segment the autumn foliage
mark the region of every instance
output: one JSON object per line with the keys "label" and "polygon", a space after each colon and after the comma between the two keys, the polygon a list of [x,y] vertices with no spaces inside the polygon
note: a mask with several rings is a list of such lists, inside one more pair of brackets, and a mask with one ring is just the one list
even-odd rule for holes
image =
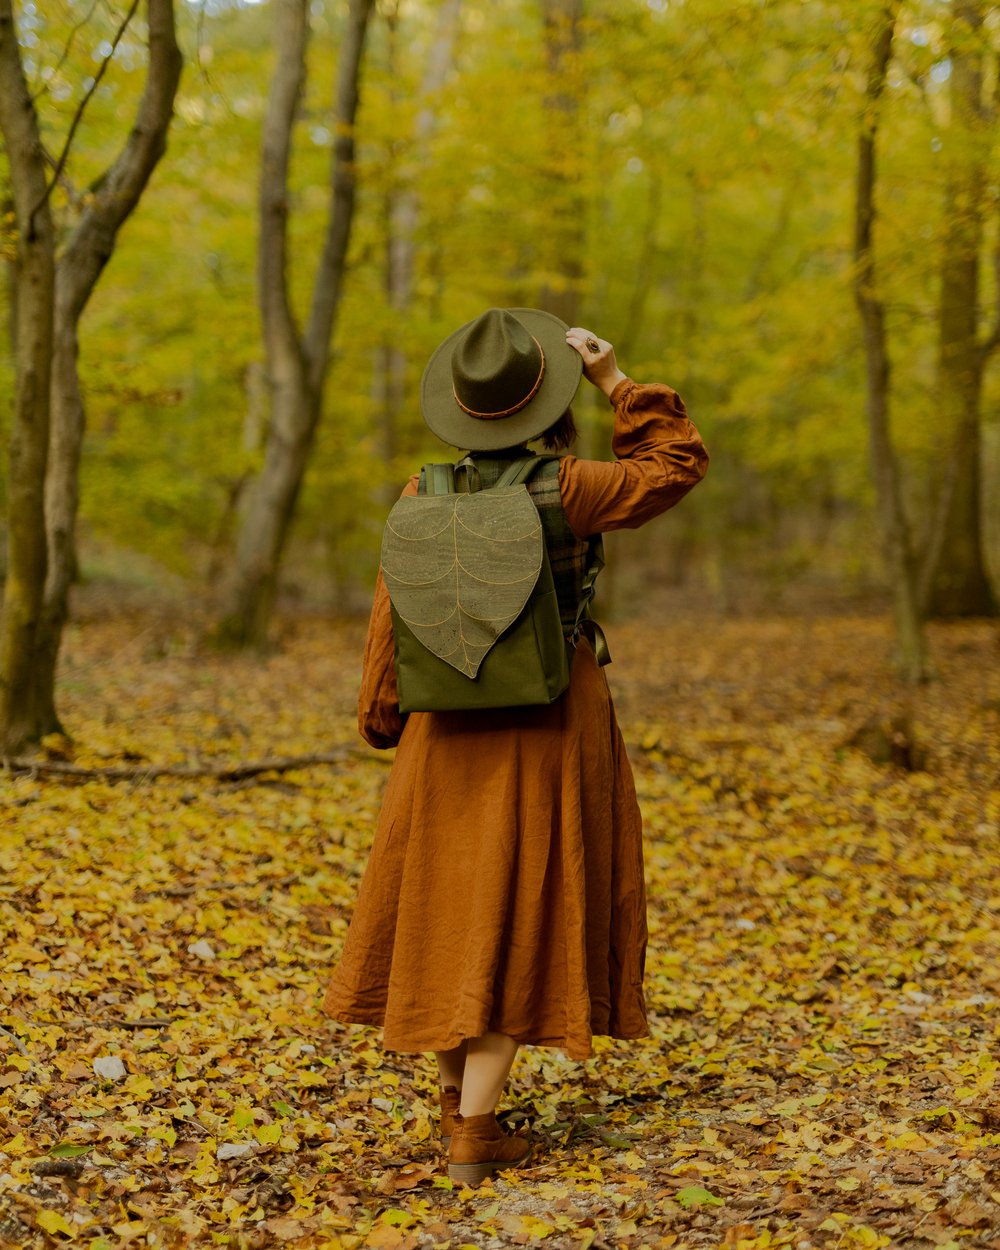
{"label": "autumn foliage", "polygon": [[[429,1060],[381,1051],[377,1030],[336,1025],[318,1013],[319,996],[346,929],[390,760],[356,738],[353,715],[362,626],[309,618],[284,623],[281,649],[263,659],[219,658],[199,644],[197,626],[143,614],[90,621],[70,638],[61,696],[79,746],[51,738],[39,768],[0,779],[0,914],[5,974],[0,990],[0,1244],[18,1247],[496,1247],[538,1242],[555,1247],[996,1247],[1000,1228],[1000,1104],[997,1099],[1000,980],[1000,670],[993,627],[975,623],[934,627],[930,647],[939,678],[901,710],[889,681],[890,629],[881,618],[768,617],[756,622],[670,609],[653,619],[612,628],[612,683],[644,810],[651,938],[646,983],[654,1037],[644,1043],[600,1043],[584,1065],[542,1048],[521,1051],[502,1108],[538,1140],[535,1165],[476,1191],[454,1188],[441,1167],[434,1137],[435,1082]],[[904,713],[925,754],[922,772],[876,763],[847,743],[859,723]],[[286,754],[341,754],[340,762],[240,778],[144,776],[150,765],[213,769]],[[131,781],[45,775],[45,764],[134,770]]]}

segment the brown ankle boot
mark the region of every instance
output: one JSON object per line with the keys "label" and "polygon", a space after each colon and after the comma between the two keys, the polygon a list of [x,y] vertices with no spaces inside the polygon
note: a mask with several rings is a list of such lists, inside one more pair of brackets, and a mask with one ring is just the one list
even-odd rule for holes
{"label": "brown ankle boot", "polygon": [[442,1145],[445,1150],[449,1149],[454,1128],[455,1115],[459,1112],[461,1095],[459,1090],[453,1086],[441,1087],[440,1094],[440,1107],[441,1113],[440,1130]]}
{"label": "brown ankle boot", "polygon": [[454,1116],[454,1129],[448,1155],[448,1174],[451,1179],[469,1185],[477,1185],[489,1175],[503,1169],[519,1166],[529,1159],[532,1147],[526,1138],[505,1134],[496,1120],[495,1112],[465,1118],[459,1113]]}

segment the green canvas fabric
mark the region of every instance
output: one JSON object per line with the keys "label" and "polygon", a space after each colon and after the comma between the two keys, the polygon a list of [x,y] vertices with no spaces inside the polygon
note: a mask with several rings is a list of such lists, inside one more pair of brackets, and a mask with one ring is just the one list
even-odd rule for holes
{"label": "green canvas fabric", "polygon": [[[557,458],[525,456],[521,448],[516,455],[467,458],[458,465],[424,465],[417,496],[403,496],[391,510],[382,541],[382,570],[391,605],[399,702],[401,712],[500,708],[551,703],[567,688],[575,639],[585,628],[603,664],[609,659],[600,629],[588,618],[594,580],[603,562],[600,536],[583,543],[571,531],[561,506]],[[560,572],[557,586],[552,562]]]}
{"label": "green canvas fabric", "polygon": [[547,554],[542,521],[523,480],[546,465],[545,459],[519,458],[486,489],[476,468],[427,465],[422,472],[418,496],[403,496],[390,512],[382,542],[382,571],[391,602],[400,711],[472,710],[552,703],[569,684],[569,652]]}
{"label": "green canvas fabric", "polygon": [[[574,632],[579,605],[583,594],[584,576],[591,561],[591,543],[577,538],[569,525],[562,507],[559,486],[559,465],[557,460],[551,460],[540,467],[527,484],[528,491],[540,517],[564,632],[568,637]],[[525,455],[522,449],[505,457],[478,455],[472,457],[479,472],[482,488],[493,486],[513,460]]]}
{"label": "green canvas fabric", "polygon": [[539,514],[524,487],[518,486],[470,494],[402,497],[390,512],[383,541],[382,571],[396,614],[425,648],[468,678],[475,678],[488,652],[522,612],[538,580],[544,555],[543,529]]}

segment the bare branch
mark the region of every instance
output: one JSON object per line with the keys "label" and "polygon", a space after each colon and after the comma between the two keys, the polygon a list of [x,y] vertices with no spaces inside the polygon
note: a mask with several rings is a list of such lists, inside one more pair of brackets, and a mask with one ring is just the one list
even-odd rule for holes
{"label": "bare branch", "polygon": [[90,88],[84,94],[74,115],[60,155],[56,162],[54,172],[40,201],[32,210],[30,220],[33,226],[34,216],[48,200],[61,176],[70,151],[75,134],[87,105],[98,87],[119,44],[138,7],[139,0],[132,0],[132,4],[123,22],[114,36],[110,52],[102,61],[92,80]]}
{"label": "bare branch", "polygon": [[23,758],[9,758],[4,761],[5,767],[13,772],[73,779],[97,779],[111,781],[145,781],[164,777],[190,779],[204,777],[224,781],[236,781],[268,772],[282,772],[319,765],[343,763],[352,753],[342,749],[336,752],[274,758],[238,765],[219,766],[203,765],[186,766],[154,765],[86,767],[58,761]]}
{"label": "bare branch", "polygon": [[95,182],[97,189],[68,243],[60,263],[60,304],[67,305],[78,317],[113,249],[115,235],[137,204],[164,150],[181,70],[181,57],[176,38],[172,0],[147,0],[149,59],[144,89],[131,132],[115,160]]}
{"label": "bare branch", "polygon": [[[53,70],[53,76],[57,74],[68,58],[77,34],[92,18],[100,0],[93,0],[89,11],[71,28],[61,55]],[[48,84],[44,83],[31,98],[34,104],[48,89]]]}
{"label": "bare branch", "polygon": [[6,1028],[0,1026],[0,1036],[6,1037],[16,1048],[22,1055],[29,1056],[30,1053],[21,1039],[11,1031]]}

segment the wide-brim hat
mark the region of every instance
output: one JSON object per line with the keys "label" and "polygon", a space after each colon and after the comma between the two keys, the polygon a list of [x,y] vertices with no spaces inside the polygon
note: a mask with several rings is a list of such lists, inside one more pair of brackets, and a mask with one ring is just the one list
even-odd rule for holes
{"label": "wide-brim hat", "polygon": [[560,318],[541,310],[520,308],[491,308],[449,335],[437,348],[426,366],[421,385],[421,407],[427,426],[448,445],[469,450],[499,450],[540,436],[564,414],[577,391],[583,367],[581,355],[565,341],[567,326]]}

